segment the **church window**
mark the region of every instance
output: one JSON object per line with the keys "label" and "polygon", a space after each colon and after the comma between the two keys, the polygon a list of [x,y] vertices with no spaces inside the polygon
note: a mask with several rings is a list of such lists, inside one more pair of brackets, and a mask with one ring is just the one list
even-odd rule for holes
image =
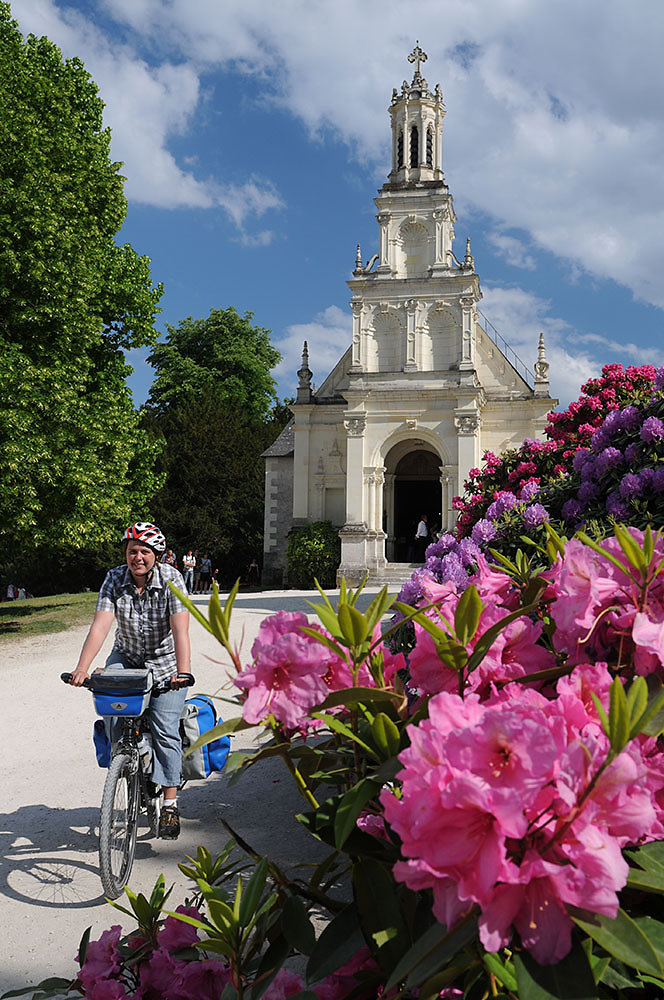
{"label": "church window", "polygon": [[433,132],[430,126],[427,128],[426,143],[426,163],[428,167],[433,167]]}
{"label": "church window", "polygon": [[404,166],[404,138],[402,129],[398,132],[397,147],[397,168],[400,168]]}
{"label": "church window", "polygon": [[417,126],[412,126],[410,136],[410,168],[419,166],[419,135]]}

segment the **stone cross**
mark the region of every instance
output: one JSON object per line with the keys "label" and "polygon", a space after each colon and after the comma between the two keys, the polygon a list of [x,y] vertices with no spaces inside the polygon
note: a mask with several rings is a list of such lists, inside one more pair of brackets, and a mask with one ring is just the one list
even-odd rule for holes
{"label": "stone cross", "polygon": [[411,63],[416,63],[415,72],[419,77],[420,71],[420,63],[427,61],[427,54],[423,51],[419,45],[419,41],[416,41],[416,45],[412,53],[408,57],[408,61]]}

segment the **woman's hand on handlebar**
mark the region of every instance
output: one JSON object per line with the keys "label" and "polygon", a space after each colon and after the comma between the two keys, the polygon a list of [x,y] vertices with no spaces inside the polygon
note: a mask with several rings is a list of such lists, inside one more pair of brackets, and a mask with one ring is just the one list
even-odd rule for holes
{"label": "woman's hand on handlebar", "polygon": [[195,680],[192,674],[188,672],[174,674],[170,679],[170,688],[176,690],[185,687],[194,686]]}
{"label": "woman's hand on handlebar", "polygon": [[75,686],[83,686],[89,678],[88,671],[77,667],[71,675],[69,682],[70,685]]}

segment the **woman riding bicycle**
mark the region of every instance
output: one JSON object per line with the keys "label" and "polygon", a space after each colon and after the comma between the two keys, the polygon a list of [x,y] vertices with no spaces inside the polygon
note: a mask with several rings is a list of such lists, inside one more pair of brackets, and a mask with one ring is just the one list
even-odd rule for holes
{"label": "woman riding bicycle", "polygon": [[95,614],[70,683],[75,686],[82,685],[115,620],[117,627],[114,646],[104,666],[117,668],[149,668],[157,685],[170,682],[170,690],[152,699],[148,711],[150,729],[153,737],[154,765],[152,780],[163,788],[164,802],[159,821],[159,837],[175,840],[181,831],[176,793],[181,782],[182,750],[179,723],[187,691],[177,675],[190,673],[189,613],[168,587],[168,580],[184,593],[186,588],[181,574],[172,566],[156,561],[166,548],[165,536],[153,523],[139,522],[129,526],[122,535],[126,563],[110,570],[101,586]]}

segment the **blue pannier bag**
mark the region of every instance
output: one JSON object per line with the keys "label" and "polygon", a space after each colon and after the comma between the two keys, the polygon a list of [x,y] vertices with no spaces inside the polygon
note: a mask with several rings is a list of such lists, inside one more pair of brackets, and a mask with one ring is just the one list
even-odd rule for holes
{"label": "blue pannier bag", "polygon": [[[185,702],[180,721],[180,733],[184,753],[204,734],[223,720],[219,720],[211,698],[204,696],[195,696]],[[223,770],[230,750],[230,737],[225,735],[200,748],[190,755],[182,758],[183,780],[196,780],[208,777],[212,772]]]}
{"label": "blue pannier bag", "polygon": [[94,724],[93,733],[93,739],[98,767],[107,768],[110,766],[111,754],[111,742],[105,723],[103,719],[97,719]]}

